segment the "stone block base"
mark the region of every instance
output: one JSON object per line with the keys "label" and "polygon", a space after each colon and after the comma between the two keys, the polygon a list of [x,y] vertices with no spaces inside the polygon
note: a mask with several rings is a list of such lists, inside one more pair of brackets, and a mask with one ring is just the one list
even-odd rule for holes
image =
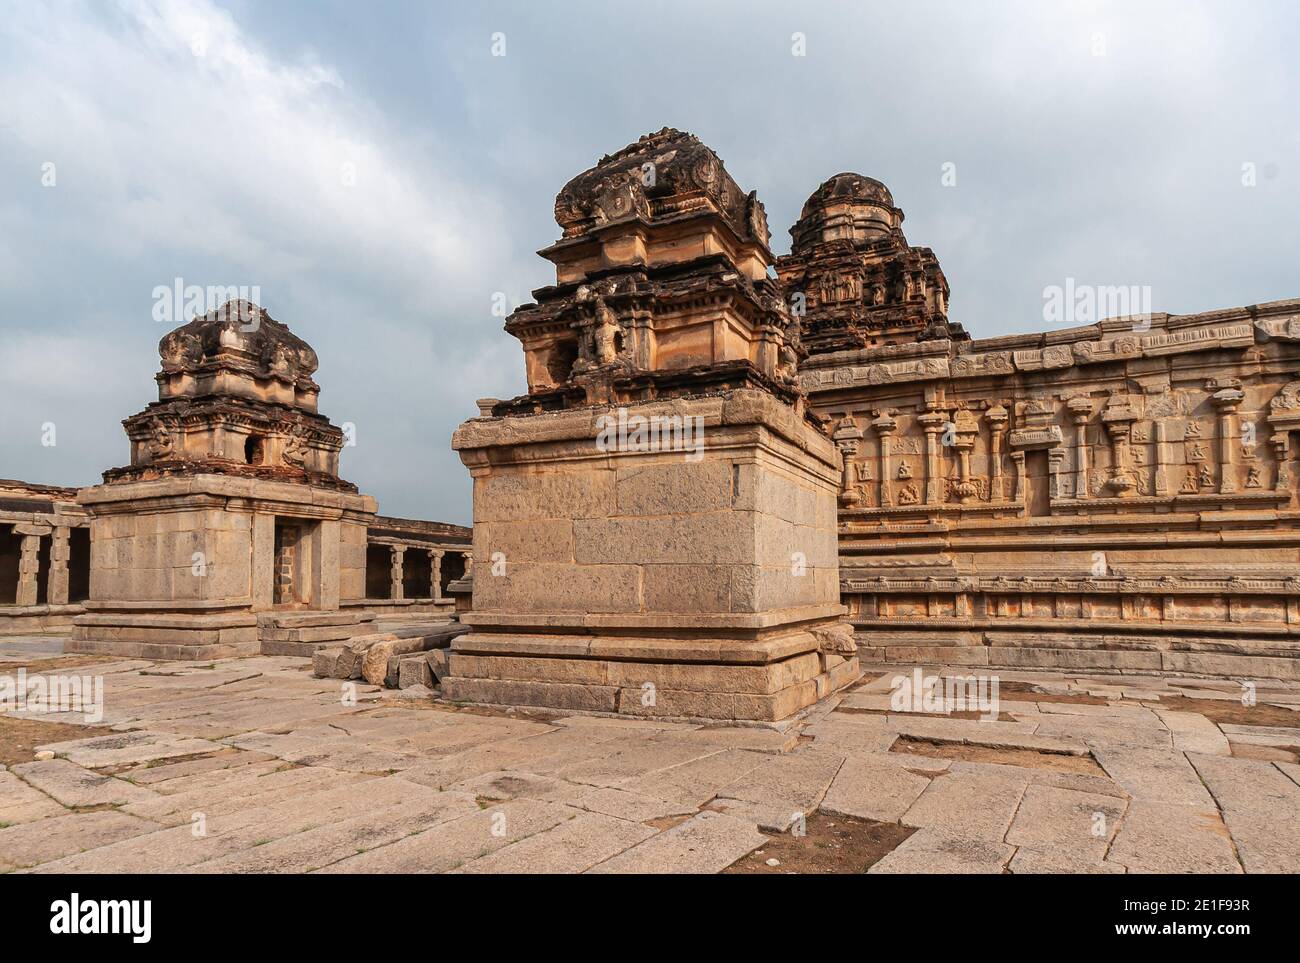
{"label": "stone block base", "polygon": [[202,615],[96,612],[75,617],[71,639],[65,643],[64,652],[176,661],[209,660],[257,655],[259,651],[256,617],[251,614],[208,614]]}
{"label": "stone block base", "polygon": [[441,681],[444,698],[459,702],[511,705],[644,717],[769,722],[781,722],[856,680],[861,675],[857,659],[818,651],[818,642],[810,633],[800,632],[761,641],[647,639],[616,637],[525,635],[472,632],[453,641],[448,660],[448,676]]}
{"label": "stone block base", "polygon": [[376,633],[372,611],[353,610],[330,612],[308,611],[292,611],[263,613],[257,616],[257,623],[261,654],[293,656],[311,658],[316,649],[322,646]]}
{"label": "stone block base", "polygon": [[0,606],[0,637],[9,635],[66,634],[70,629],[76,616],[82,614],[84,610],[82,605],[76,603],[64,605],[40,605],[24,606],[8,605]]}
{"label": "stone block base", "polygon": [[925,628],[911,630],[878,625],[858,627],[859,657],[871,663],[934,664],[993,668],[1038,669],[1069,672],[1190,675],[1243,679],[1265,678],[1300,681],[1300,638],[1279,632],[1253,631],[1243,624],[1237,637],[1161,632],[1121,634],[1114,632],[940,630]]}

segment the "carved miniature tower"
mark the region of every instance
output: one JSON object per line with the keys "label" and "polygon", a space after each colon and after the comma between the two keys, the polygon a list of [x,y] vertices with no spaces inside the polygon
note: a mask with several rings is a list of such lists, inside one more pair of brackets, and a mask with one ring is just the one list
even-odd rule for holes
{"label": "carved miniature tower", "polygon": [[792,252],[777,261],[781,281],[791,299],[802,299],[806,309],[803,330],[804,345],[811,354],[910,342],[926,339],[969,340],[961,325],[947,321],[948,283],[931,249],[911,246],[902,232],[903,212],[895,204],[889,189],[876,179],[853,173],[840,173],[824,182],[807,200],[797,223],[791,228]]}
{"label": "carved miniature tower", "polygon": [[635,715],[779,721],[859,676],[856,649],[839,600],[835,510],[841,471],[839,453],[796,386],[800,331],[769,271],[772,261],[763,206],[737,186],[713,151],[689,134],[665,128],[605,158],[565,186],[555,204],[564,237],[540,254],[556,264],[557,280],[507,319],[506,330],[523,342],[529,391],[458,428],[452,441],[474,478],[473,610],[461,616],[472,630],[454,641],[444,692],[451,700],[553,707]]}
{"label": "carved miniature tower", "polygon": [[233,301],[170,332],[160,341],[159,399],[123,422],[131,444],[131,465],[104,472],[104,484],[79,491],[78,501],[92,516],[91,588],[85,615],[77,617],[68,650],[165,659],[206,659],[259,653],[307,654],[314,645],[373,631],[370,614],[340,610],[340,598],[364,597],[366,527],[376,510],[376,502],[337,475],[344,434],[317,411],[316,353],[251,301]]}

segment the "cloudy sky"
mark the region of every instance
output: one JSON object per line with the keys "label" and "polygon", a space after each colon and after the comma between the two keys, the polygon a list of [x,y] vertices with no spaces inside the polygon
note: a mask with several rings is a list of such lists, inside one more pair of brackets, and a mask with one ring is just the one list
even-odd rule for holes
{"label": "cloudy sky", "polygon": [[[1154,310],[1184,313],[1300,296],[1300,12],[1288,2],[968,3],[559,2],[485,3],[472,11],[430,2],[127,0],[76,3],[3,0],[0,20],[0,477],[82,486],[128,458],[120,420],[155,398],[156,344],[168,327],[153,319],[153,289],[172,283],[258,286],[266,308],[319,351],[322,413],[356,425],[356,447],[344,450],[343,474],[380,499],[382,513],[469,522],[471,487],[448,438],[481,396],[508,397],[523,391],[522,355],[491,309],[498,291],[514,306],[553,277],[534,252],[557,238],[552,199],[565,180],[644,133],[670,125],[696,133],[719,153],[742,188],[759,190],[781,254],[803,201],[828,175],[851,169],[883,179],[907,214],[908,239],[935,249],[953,288],[951,315],[977,337],[1043,329],[1044,287],[1066,283],[1150,286]],[[56,425],[56,445],[42,445],[44,424]]]}

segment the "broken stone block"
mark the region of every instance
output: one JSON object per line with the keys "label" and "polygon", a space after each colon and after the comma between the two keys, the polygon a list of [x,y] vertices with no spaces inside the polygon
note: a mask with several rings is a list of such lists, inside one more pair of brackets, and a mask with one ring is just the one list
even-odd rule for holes
{"label": "broken stone block", "polygon": [[409,655],[398,657],[398,674],[397,687],[404,689],[417,685],[432,687],[434,683],[434,678],[427,654],[423,653],[417,653]]}
{"label": "broken stone block", "polygon": [[446,649],[439,648],[428,651],[425,656],[433,678],[440,683],[448,673],[448,653]]}
{"label": "broken stone block", "polygon": [[313,675],[318,678],[335,678],[339,667],[340,659],[343,650],[343,646],[330,646],[317,649],[312,655]]}

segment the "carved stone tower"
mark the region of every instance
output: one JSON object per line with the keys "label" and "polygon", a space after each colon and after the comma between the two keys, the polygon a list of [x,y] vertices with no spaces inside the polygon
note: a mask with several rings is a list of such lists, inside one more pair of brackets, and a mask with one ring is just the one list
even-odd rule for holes
{"label": "carved stone tower", "polygon": [[460,426],[452,441],[474,478],[473,610],[462,617],[472,630],[454,642],[444,693],[451,699],[639,715],[776,721],[786,718],[859,675],[855,644],[839,603],[835,516],[841,469],[838,452],[796,386],[800,331],[768,269],[772,263],[762,205],[736,185],[715,153],[690,134],[664,129],[610,156],[566,185],[556,200],[556,216],[565,236],[541,254],[556,264],[557,281],[508,318],[505,329],[523,342],[529,391]]}
{"label": "carved stone tower", "polygon": [[247,301],[233,301],[169,333],[160,342],[159,399],[123,422],[132,447],[130,465],[104,472],[104,484],[80,491],[77,499],[92,516],[91,588],[85,615],[77,617],[69,650],[153,658],[202,659],[270,652],[303,654],[314,645],[373,631],[368,613],[339,612],[339,599],[364,596],[366,527],[376,510],[375,502],[337,475],[344,433],[317,412],[316,352],[262,309]]}
{"label": "carved stone tower", "polygon": [[841,173],[824,182],[806,201],[800,219],[790,231],[793,241],[791,254],[778,259],[778,272],[788,295],[797,310],[806,310],[803,328],[804,343],[809,352],[816,353],[907,343],[928,339],[969,340],[961,326],[947,321],[948,284],[932,250],[909,245],[900,227],[904,217],[885,184],[860,174]]}

